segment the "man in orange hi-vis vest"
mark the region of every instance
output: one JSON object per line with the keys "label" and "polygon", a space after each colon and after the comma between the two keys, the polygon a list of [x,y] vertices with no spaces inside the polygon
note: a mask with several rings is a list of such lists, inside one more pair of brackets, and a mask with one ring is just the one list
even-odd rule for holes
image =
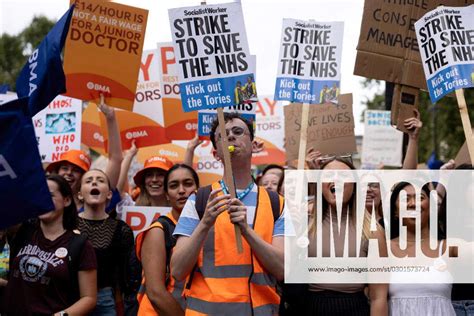
{"label": "man in orange hi-vis vest", "polygon": [[[229,145],[233,146],[231,160],[237,198],[231,199],[224,181],[217,182],[208,187],[200,189],[197,194],[189,197],[173,234],[178,237],[171,261],[171,272],[177,280],[187,279],[184,293],[186,298],[186,315],[278,315],[278,307],[280,299],[275,289],[276,281],[284,278],[284,223],[283,198],[277,194],[256,185],[251,175],[251,160],[252,152],[258,150],[258,145],[254,140],[253,126],[237,114],[225,114],[225,127]],[[210,135],[214,150],[214,155],[217,160],[223,161],[222,147],[215,144],[222,139],[215,120]],[[242,234],[243,252],[238,254],[233,224],[240,226]]]}

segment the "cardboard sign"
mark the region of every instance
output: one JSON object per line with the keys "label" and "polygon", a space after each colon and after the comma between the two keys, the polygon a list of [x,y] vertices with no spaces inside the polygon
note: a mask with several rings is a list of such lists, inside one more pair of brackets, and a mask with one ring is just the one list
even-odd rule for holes
{"label": "cardboard sign", "polygon": [[141,232],[150,226],[152,222],[160,217],[160,216],[165,215],[171,211],[171,207],[152,207],[130,206],[126,206],[122,208],[122,213],[121,220],[125,221],[129,225],[132,230],[135,237]]}
{"label": "cardboard sign", "polygon": [[419,91],[421,91],[417,88],[395,84],[394,92],[392,100],[391,113],[391,124],[395,126],[398,130],[408,134],[409,131],[405,128],[404,123],[406,119],[414,117],[418,117],[419,113],[418,111]]}
{"label": "cardboard sign", "polygon": [[[474,162],[471,162],[467,145],[466,140],[464,143],[457,154],[455,158],[455,162],[456,166],[458,166],[462,164],[474,164]],[[474,130],[473,128],[473,132],[474,134]]]}
{"label": "cardboard sign", "polygon": [[316,104],[336,101],[339,94],[340,80],[341,75],[340,70],[344,22],[311,22],[284,18],[283,23],[282,36],[275,92],[275,100],[283,100],[303,103]]}
{"label": "cardboard sign", "polygon": [[[354,121],[352,109],[352,94],[344,94],[339,97],[338,104],[330,103],[310,106],[309,110],[307,136],[307,148],[313,148],[320,151],[323,154],[344,154],[356,152],[356,145],[354,131]],[[302,104],[295,103],[284,107],[285,120],[286,154],[287,160],[291,160],[298,159],[298,153],[300,138],[301,122]]]}
{"label": "cardboard sign", "polygon": [[365,0],[364,8],[354,71],[355,75],[402,84],[426,90],[426,82],[423,76],[418,43],[416,39],[414,23],[427,12],[437,7],[441,2],[445,5],[452,6],[465,6],[472,0],[446,0],[440,1],[436,0],[396,1]]}
{"label": "cardboard sign", "polygon": [[[180,89],[183,108],[185,112],[235,105],[240,103],[240,97],[247,99],[255,99],[257,95],[255,83],[255,76],[250,67],[250,56],[245,29],[241,4],[236,2],[227,4],[209,5],[171,9],[169,13],[173,42],[179,67]],[[240,91],[240,95],[236,100],[236,91]]]}
{"label": "cardboard sign", "polygon": [[197,130],[197,113],[193,112],[184,112],[182,107],[178,71],[179,71],[175,56],[174,48],[172,43],[158,43],[158,57],[159,65],[158,70],[161,86],[162,102],[164,118],[164,125],[166,129],[166,134],[167,138],[175,140],[188,140],[194,137]]}
{"label": "cardboard sign", "polygon": [[256,165],[267,164],[285,164],[284,133],[284,116],[283,105],[269,97],[262,97],[257,104],[255,131],[256,138],[264,143],[264,148],[262,152],[252,154],[252,164]]}
{"label": "cardboard sign", "polygon": [[76,4],[71,22],[66,44],[64,62],[64,68],[66,76],[66,85],[67,91],[66,95],[84,100],[92,100],[99,102],[101,93],[106,97],[106,103],[112,106],[121,108],[131,111],[134,103],[136,86],[142,53],[148,11],[141,9],[112,2],[108,2],[101,0],[70,1]]}
{"label": "cardboard sign", "polygon": [[456,90],[474,86],[474,5],[466,7],[444,7],[428,12],[419,20],[415,23],[415,27],[428,89],[432,103],[435,103],[447,94]]}
{"label": "cardboard sign", "polygon": [[159,70],[159,61],[158,50],[147,50],[143,52],[140,67],[134,105],[133,106],[133,112],[145,116],[154,121],[159,125],[164,126],[163,112],[162,107],[162,89],[158,74]]}
{"label": "cardboard sign", "polygon": [[366,110],[365,113],[365,123],[361,161],[363,165],[377,165],[382,164],[385,166],[402,167],[402,155],[403,133],[397,130],[391,126],[390,111]]}
{"label": "cardboard sign", "polygon": [[81,140],[81,131],[82,101],[64,96],[58,96],[44,109],[38,113],[33,118],[33,122],[38,143],[42,163],[47,162],[53,162],[59,160],[62,153],[73,149],[80,150]]}

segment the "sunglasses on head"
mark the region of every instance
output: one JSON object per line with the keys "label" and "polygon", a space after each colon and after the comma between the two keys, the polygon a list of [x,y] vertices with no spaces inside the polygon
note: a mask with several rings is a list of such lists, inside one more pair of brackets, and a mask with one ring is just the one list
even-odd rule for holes
{"label": "sunglasses on head", "polygon": [[353,164],[352,155],[350,154],[347,155],[336,155],[321,157],[317,159],[321,161],[321,163],[323,163],[328,162],[336,159],[340,159],[344,160],[349,161]]}

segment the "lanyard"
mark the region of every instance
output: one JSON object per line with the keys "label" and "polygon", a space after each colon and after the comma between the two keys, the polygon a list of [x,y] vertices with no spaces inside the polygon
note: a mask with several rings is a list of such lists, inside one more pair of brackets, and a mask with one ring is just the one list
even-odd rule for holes
{"label": "lanyard", "polygon": [[[244,197],[248,195],[253,188],[254,184],[253,180],[252,183],[251,181],[244,191],[237,194],[237,198],[242,201]],[[229,192],[223,180],[220,180],[219,182],[223,190],[224,195],[225,194],[229,194]]]}

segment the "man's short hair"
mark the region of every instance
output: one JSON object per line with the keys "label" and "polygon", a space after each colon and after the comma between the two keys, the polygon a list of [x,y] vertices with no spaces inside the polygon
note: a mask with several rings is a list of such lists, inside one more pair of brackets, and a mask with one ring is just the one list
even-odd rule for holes
{"label": "man's short hair", "polygon": [[[253,142],[254,136],[254,131],[253,124],[243,117],[238,113],[234,112],[230,112],[232,113],[224,113],[224,119],[225,123],[226,123],[235,119],[239,119],[245,123],[249,131],[250,135],[250,138]],[[214,149],[216,149],[215,135],[219,122],[217,116],[216,116],[211,125],[210,138]]]}

